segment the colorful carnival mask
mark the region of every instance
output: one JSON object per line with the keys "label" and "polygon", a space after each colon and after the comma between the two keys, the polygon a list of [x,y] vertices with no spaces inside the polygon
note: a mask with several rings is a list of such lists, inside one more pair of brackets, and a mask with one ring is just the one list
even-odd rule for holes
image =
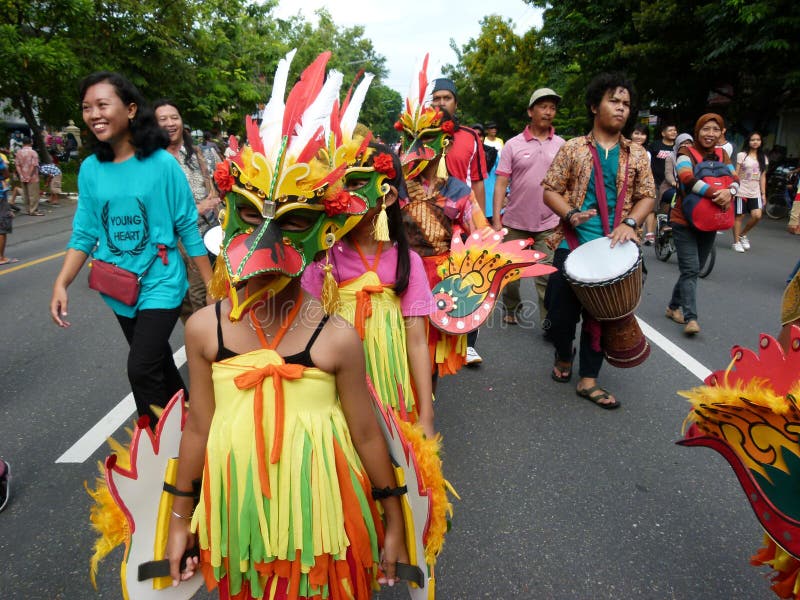
{"label": "colorful carnival mask", "polygon": [[426,101],[428,84],[427,69],[429,57],[426,53],[418,77],[414,79],[406,101],[406,109],[395,124],[395,128],[402,132],[402,142],[401,159],[406,180],[413,179],[423,171],[431,160],[443,152],[448,145],[455,130],[455,122],[444,113]]}
{"label": "colorful carnival mask", "polygon": [[[322,53],[305,71],[284,102],[284,91],[294,50],[278,63],[271,99],[264,109],[261,127],[247,117],[247,144],[241,148],[233,137],[231,147],[235,154],[217,167],[214,180],[226,199],[222,218],[223,239],[210,291],[218,298],[228,294],[232,303],[231,319],[239,319],[246,310],[266,294],[279,292],[291,278],[298,277],[319,251],[326,250],[356,225],[370,205],[361,193],[349,193],[341,181],[352,166],[357,170],[367,160],[369,135],[355,134],[358,114],[372,76],[366,76],[339,110],[339,94],[343,74],[332,70],[325,79],[325,67],[331,52]],[[235,289],[252,277],[274,275],[258,292],[241,301]]]}

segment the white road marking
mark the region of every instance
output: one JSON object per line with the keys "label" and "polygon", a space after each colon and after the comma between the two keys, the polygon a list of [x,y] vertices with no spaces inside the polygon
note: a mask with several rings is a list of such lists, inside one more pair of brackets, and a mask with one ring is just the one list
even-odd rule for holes
{"label": "white road marking", "polygon": [[[129,394],[71,447],[57,459],[55,463],[83,463],[121,426],[136,412],[132,394]],[[713,372],[645,322],[637,317],[640,326],[644,334],[652,343],[660,348],[677,362],[702,381]],[[173,354],[176,364],[179,368],[186,362],[185,347],[183,346]]]}
{"label": "white road marking", "polygon": [[693,357],[645,322],[637,317],[637,320],[645,336],[654,344],[659,347],[669,355],[677,362],[702,381],[704,381],[712,372]]}
{"label": "white road marking", "polygon": [[[55,463],[83,463],[121,426],[130,420],[136,409],[132,393],[131,392],[62,455],[56,459]],[[173,355],[177,367],[180,368],[186,361],[185,346],[181,346]]]}

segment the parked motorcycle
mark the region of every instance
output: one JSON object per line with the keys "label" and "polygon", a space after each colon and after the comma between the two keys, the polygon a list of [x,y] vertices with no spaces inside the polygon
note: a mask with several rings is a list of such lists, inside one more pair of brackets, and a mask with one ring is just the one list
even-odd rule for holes
{"label": "parked motorcycle", "polygon": [[767,216],[776,220],[785,218],[791,210],[794,194],[800,173],[797,168],[799,159],[791,158],[782,161],[769,169],[767,180],[767,195],[765,209]]}

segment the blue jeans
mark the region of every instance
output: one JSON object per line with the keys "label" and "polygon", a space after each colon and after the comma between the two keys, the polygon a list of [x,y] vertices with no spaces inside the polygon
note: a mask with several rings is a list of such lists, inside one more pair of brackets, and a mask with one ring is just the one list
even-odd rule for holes
{"label": "blue jeans", "polygon": [[716,232],[705,232],[673,222],[672,227],[672,233],[677,252],[680,275],[673,289],[673,293],[669,305],[669,309],[681,308],[686,322],[697,319],[696,295],[698,272],[707,259],[715,242]]}

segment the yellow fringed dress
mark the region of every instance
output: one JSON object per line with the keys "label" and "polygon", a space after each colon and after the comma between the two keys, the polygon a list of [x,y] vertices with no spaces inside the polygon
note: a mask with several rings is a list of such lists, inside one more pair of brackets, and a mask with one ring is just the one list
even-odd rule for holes
{"label": "yellow fringed dress", "polygon": [[334,376],[318,369],[285,363],[275,351],[265,348],[213,363],[212,372],[216,407],[208,438],[201,498],[191,523],[198,536],[204,574],[210,586],[219,583],[221,599],[281,598],[369,599],[384,533],[371,496],[371,485],[354,448],[337,395]]}
{"label": "yellow fringed dress", "polygon": [[441,551],[452,511],[452,506],[447,497],[448,485],[443,476],[440,454],[441,445],[440,436],[428,440],[417,423],[419,413],[408,362],[405,324],[400,301],[390,284],[382,283],[377,272],[383,246],[380,245],[371,265],[357,243],[353,243],[365,270],[362,275],[339,283],[339,301],[337,313],[353,325],[363,341],[368,379],[372,382],[377,397],[383,406],[394,411],[404,423],[402,430],[405,437],[412,445],[423,486],[430,489],[432,495],[431,514],[427,515],[428,531],[425,541],[427,563],[432,566]]}
{"label": "yellow fringed dress", "polygon": [[337,312],[355,327],[363,341],[367,374],[381,402],[398,413],[403,420],[415,422],[419,413],[412,386],[407,356],[406,330],[399,299],[390,285],[381,282],[376,270],[370,269],[359,277],[340,283],[339,288],[340,304]]}

